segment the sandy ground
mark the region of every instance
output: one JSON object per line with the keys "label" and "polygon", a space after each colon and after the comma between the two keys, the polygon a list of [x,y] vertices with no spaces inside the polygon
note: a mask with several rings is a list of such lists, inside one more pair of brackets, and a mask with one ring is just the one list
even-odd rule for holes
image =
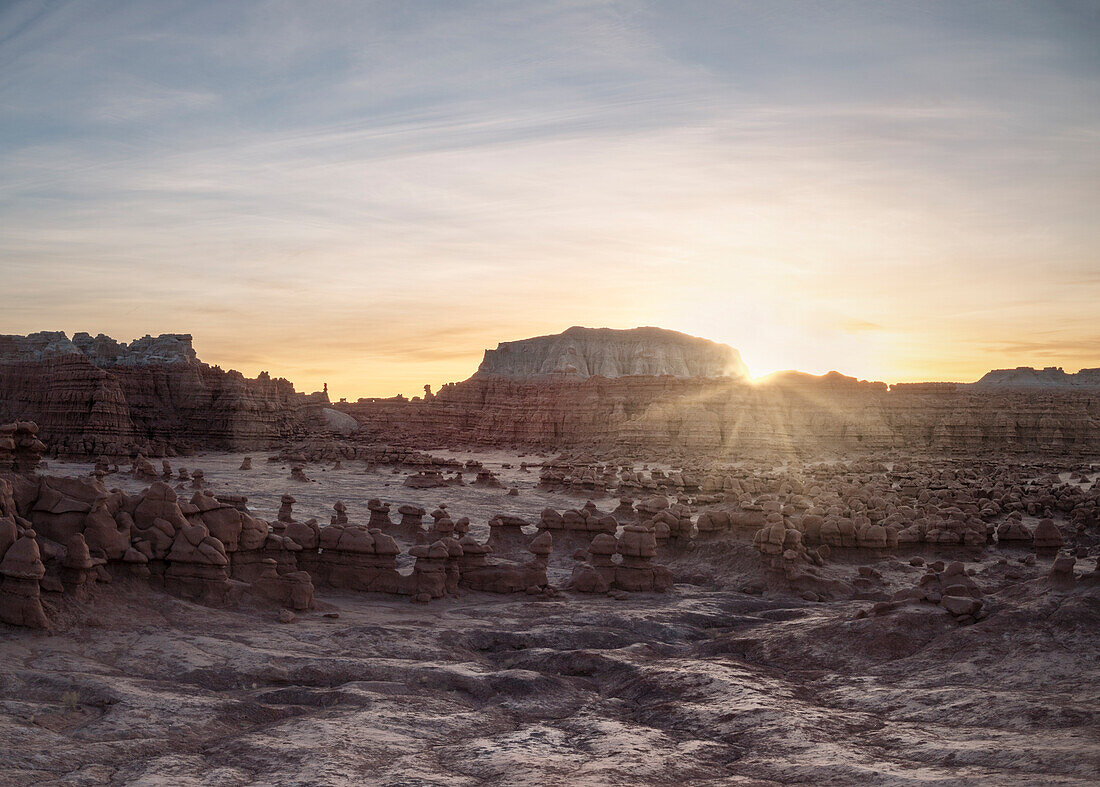
{"label": "sandy ground", "polygon": [[[700,542],[692,552],[664,555],[679,579],[670,594],[633,594],[625,600],[564,593],[553,599],[468,593],[423,605],[396,597],[318,589],[316,608],[280,625],[275,607],[210,610],[125,581],[99,587],[88,602],[64,601],[53,634],[0,627],[0,783],[9,784],[723,785],[728,784],[1096,784],[1100,775],[1100,670],[1100,590],[1083,579],[1069,590],[1049,586],[1049,557],[1010,580],[992,548],[968,558],[991,615],[962,627],[938,606],[920,604],[857,619],[877,598],[914,584],[924,570],[908,564],[908,556],[831,560],[827,575],[850,592],[841,600],[814,604],[772,587],[759,596],[741,592],[747,583],[769,587],[758,556],[745,541]],[[317,483],[291,482],[288,468],[253,453],[254,472],[237,473],[242,454],[189,457],[183,464],[204,469],[214,488],[245,493],[259,515],[271,517],[286,490],[298,498],[297,517],[327,517],[335,499],[346,501],[352,521],[364,521],[369,497],[430,506],[443,502],[481,527],[497,511],[535,518],[542,507],[584,504],[584,500],[536,492],[537,473],[503,472],[520,497],[479,489],[408,490],[388,471],[367,475],[358,462],[336,471],[307,467]],[[871,561],[881,576],[875,589],[854,590],[858,566]],[[566,576],[571,558],[555,553],[553,576]],[[52,463],[49,472],[86,473],[88,466]],[[1095,559],[1078,560],[1078,574],[1093,570]],[[120,475],[107,484],[139,487]]]}

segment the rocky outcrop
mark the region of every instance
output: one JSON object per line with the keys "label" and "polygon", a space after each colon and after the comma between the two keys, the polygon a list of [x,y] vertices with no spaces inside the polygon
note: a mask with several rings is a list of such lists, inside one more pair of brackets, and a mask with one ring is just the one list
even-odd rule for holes
{"label": "rocky outcrop", "polygon": [[491,561],[486,556],[496,551],[491,543],[479,544],[467,534],[457,543],[461,585],[470,589],[495,593],[536,592],[544,590],[548,584],[546,571],[549,557],[553,550],[553,539],[549,532],[543,531],[525,547],[533,556],[530,560],[523,562],[513,560]]}
{"label": "rocky outcrop", "polygon": [[76,334],[70,342],[62,332],[0,337],[0,420],[34,420],[54,453],[82,455],[133,455],[140,451],[154,457],[193,447],[232,450],[266,446],[279,439],[303,433],[314,409],[328,404],[326,396],[296,394],[291,383],[262,374],[254,379],[202,363],[196,356],[189,335],[175,334],[141,338],[125,345],[102,335]]}
{"label": "rocky outcrop", "polygon": [[188,334],[165,334],[155,337],[147,335],[128,344],[118,342],[110,337],[100,334],[93,338],[89,333],[77,332],[70,341],[64,332],[51,332],[45,331],[22,336],[14,335],[0,335],[0,356],[12,362],[35,362],[64,356],[82,356],[98,367],[190,364],[198,361],[192,345],[192,336]]}
{"label": "rocky outcrop", "polygon": [[[656,536],[652,530],[640,525],[627,525],[619,540],[612,533],[601,533],[594,538],[586,552],[578,553],[578,562],[569,581],[569,587],[581,593],[603,593],[614,590],[635,592],[648,591],[665,592],[672,588],[673,578],[668,568],[651,563],[657,554]],[[613,561],[616,554],[620,556],[620,562]]]}
{"label": "rocky outcrop", "polygon": [[[736,380],[662,377],[589,378],[582,380],[558,377],[529,380],[477,376],[463,383],[444,385],[430,401],[365,400],[337,406],[360,421],[359,439],[428,447],[471,445],[616,450],[662,455],[693,454],[728,455],[759,453],[790,456],[902,449],[942,454],[996,451],[1082,454],[1100,451],[1100,396],[1082,390],[990,392],[967,386],[894,386],[857,380],[834,372],[820,377],[789,372],[752,384]],[[589,485],[595,492],[599,478]]]}
{"label": "rocky outcrop", "polygon": [[0,620],[6,623],[34,628],[46,628],[48,623],[40,598],[40,581],[45,573],[34,531],[26,529],[22,536],[7,548],[0,563]]}
{"label": "rocky outcrop", "polygon": [[336,434],[345,435],[354,434],[358,429],[358,422],[353,418],[344,413],[338,411],[331,408],[320,408],[319,414],[328,430]]}
{"label": "rocky outcrop", "polygon": [[1074,389],[1089,389],[1100,390],[1100,368],[1086,368],[1069,375],[1060,367],[1046,367],[1040,370],[1030,367],[1018,367],[1014,369],[991,370],[972,386],[978,389],[1001,390]]}
{"label": "rocky outcrop", "polygon": [[57,355],[37,360],[11,360],[11,356],[0,353],[0,420],[15,419],[34,420],[54,452],[80,455],[123,454],[141,442],[119,381],[78,354]]}
{"label": "rocky outcrop", "polygon": [[10,470],[16,473],[32,473],[38,466],[46,446],[37,438],[38,426],[33,422],[17,422],[9,424],[0,425],[0,469]]}
{"label": "rocky outcrop", "polygon": [[597,376],[608,378],[641,375],[709,378],[726,377],[748,378],[748,372],[736,350],[726,345],[668,330],[650,327],[621,330],[575,326],[560,334],[500,343],[496,350],[487,350],[475,378],[498,377],[525,379],[558,376],[581,379]]}
{"label": "rocky outcrop", "polygon": [[216,605],[226,603],[233,599],[235,587],[229,581],[229,558],[222,543],[211,535],[205,526],[200,524],[190,524],[181,528],[176,535],[167,558],[168,566],[164,576],[165,588],[171,592],[184,598]]}
{"label": "rocky outcrop", "polygon": [[[329,407],[327,393],[299,395],[288,381],[261,374],[255,380],[199,362],[187,334],[169,334],[120,343],[101,335],[49,333],[0,337],[0,420],[36,421],[44,440],[56,454],[159,456],[191,448],[246,449],[309,433],[338,435],[363,447],[381,442],[406,446],[472,445],[602,449],[668,455],[809,455],[901,449],[945,453],[975,454],[991,451],[1083,454],[1100,452],[1100,371],[1087,368],[1071,376],[1056,368],[995,370],[973,385],[934,383],[887,386],[831,373],[818,377],[788,371],[750,384],[735,349],[654,327],[628,330],[573,328],[559,335],[506,343],[490,352],[473,378],[419,398],[372,399]],[[555,478],[551,469],[546,482],[599,497],[607,484],[597,475]],[[461,482],[461,475],[445,476],[435,466],[405,482],[414,489]],[[492,478],[479,470],[477,483],[492,483]],[[0,465],[7,461],[0,435]]]}

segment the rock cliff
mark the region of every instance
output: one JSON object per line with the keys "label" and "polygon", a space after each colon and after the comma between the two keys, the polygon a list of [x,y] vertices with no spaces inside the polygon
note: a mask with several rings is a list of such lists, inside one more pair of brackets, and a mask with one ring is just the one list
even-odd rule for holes
{"label": "rock cliff", "polygon": [[65,356],[84,356],[96,367],[196,364],[198,360],[192,345],[192,336],[188,334],[165,334],[155,337],[147,335],[128,344],[118,342],[102,333],[93,338],[89,333],[77,332],[70,341],[64,332],[37,332],[26,336],[12,335],[0,335],[0,360],[7,363],[40,361]]}
{"label": "rock cliff", "polygon": [[360,437],[427,448],[442,445],[520,445],[559,449],[620,450],[644,454],[701,453],[728,456],[747,454],[786,456],[905,449],[943,454],[984,452],[1100,454],[1100,370],[1085,369],[1071,376],[1056,368],[993,371],[974,384],[930,383],[895,385],[862,381],[833,372],[819,377],[797,372],[782,372],[756,382],[750,381],[736,349],[655,327],[621,331],[575,327],[557,335],[504,343],[489,351],[474,377],[419,399],[366,400],[337,406],[361,422]]}
{"label": "rock cliff", "polygon": [[361,422],[361,438],[428,447],[443,445],[521,445],[547,448],[621,450],[645,454],[702,453],[729,456],[751,454],[796,455],[902,449],[943,454],[992,451],[1082,454],[1100,453],[1100,396],[1084,392],[983,391],[969,386],[902,386],[890,391],[884,384],[861,381],[834,373],[820,377],[787,373],[756,384],[727,379],[657,377],[589,378],[584,380],[556,377],[528,380],[479,377],[445,386],[429,400],[368,400],[337,406]]}
{"label": "rock cliff", "polygon": [[246,449],[262,446],[305,431],[306,419],[315,405],[327,405],[328,401],[298,394],[287,380],[273,379],[265,373],[254,379],[199,362],[187,334],[170,334],[121,343],[103,335],[75,334],[71,341],[62,332],[43,332],[24,336],[0,336],[0,420],[37,421],[43,438],[57,454],[132,454],[139,451],[155,456],[189,448]]}
{"label": "rock cliff", "polygon": [[596,376],[610,378],[639,375],[654,376],[667,375],[684,378],[748,377],[748,372],[736,350],[726,345],[664,329],[644,327],[627,330],[598,329],[575,326],[560,334],[500,343],[496,350],[487,350],[475,378],[497,377],[529,379],[553,376],[583,379]]}
{"label": "rock cliff", "polygon": [[638,453],[789,456],[899,449],[944,453],[1031,452],[1088,455],[1100,453],[1100,371],[1087,369],[1070,376],[1058,369],[996,370],[975,384],[933,383],[887,386],[832,373],[819,377],[789,371],[752,384],[735,349],[653,327],[625,331],[573,328],[560,335],[501,344],[470,379],[416,399],[362,400],[330,409],[327,394],[299,395],[288,381],[261,374],[256,380],[200,362],[186,333],[141,338],[125,345],[102,335],[50,333],[0,337],[0,420],[38,422],[42,439],[60,454],[164,455],[192,448],[232,450],[263,447],[309,432],[342,433],[360,442],[378,441],[421,448],[468,445],[620,450]]}

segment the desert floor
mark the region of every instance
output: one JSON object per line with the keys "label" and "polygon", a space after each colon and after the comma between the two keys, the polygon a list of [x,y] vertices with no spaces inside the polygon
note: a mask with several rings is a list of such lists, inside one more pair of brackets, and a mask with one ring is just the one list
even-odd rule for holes
{"label": "desert floor", "polygon": [[[124,579],[101,587],[86,601],[63,600],[52,633],[0,627],[0,784],[88,784],[244,785],[249,784],[511,785],[912,784],[1096,784],[1100,778],[1100,588],[1081,579],[1068,591],[1045,579],[1052,558],[1041,558],[1022,577],[1005,577],[1004,550],[980,549],[961,557],[985,593],[988,618],[962,627],[939,606],[915,604],[861,618],[876,594],[854,591],[859,566],[873,565],[882,595],[914,585],[923,572],[906,555],[834,558],[827,569],[838,588],[854,589],[842,600],[812,603],[773,585],[747,539],[728,539],[661,556],[678,577],[673,592],[616,598],[563,592],[552,598],[472,593],[419,605],[401,597],[317,588],[317,607],[281,624],[277,608],[248,604],[230,611],[196,606]],[[334,501],[345,501],[351,521],[365,522],[367,498],[433,507],[444,501],[454,516],[469,516],[482,539],[492,513],[511,513],[535,520],[542,508],[583,506],[584,500],[535,490],[537,471],[502,470],[504,489],[406,489],[388,467],[370,474],[356,461],[337,471],[308,464],[309,483],[290,481],[288,467],[255,453],[253,471],[237,471],[243,454],[202,455],[172,462],[204,470],[212,489],[243,493],[258,516],[273,519],[284,491],[296,497],[295,517],[327,519]],[[554,553],[550,579],[561,587],[571,571],[571,551]],[[483,459],[492,470],[523,459],[503,454],[458,455]],[[90,465],[50,462],[49,473],[86,475]],[[135,492],[145,485],[118,473],[106,482]],[[1094,557],[1078,561],[1079,573],[1093,570]]]}

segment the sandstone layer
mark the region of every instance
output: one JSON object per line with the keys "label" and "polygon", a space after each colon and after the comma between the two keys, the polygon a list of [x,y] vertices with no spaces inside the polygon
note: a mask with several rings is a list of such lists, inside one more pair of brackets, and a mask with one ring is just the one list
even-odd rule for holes
{"label": "sandstone layer", "polygon": [[243,449],[260,446],[304,432],[319,406],[327,404],[327,396],[297,394],[289,380],[271,378],[266,372],[254,379],[199,362],[188,334],[172,334],[138,339],[127,345],[102,335],[76,334],[71,341],[61,332],[46,332],[25,336],[0,336],[0,420],[36,421],[42,438],[59,454],[162,455],[192,448]]}
{"label": "sandstone layer", "polygon": [[834,373],[820,377],[790,373],[755,384],[732,380],[660,377],[519,380],[477,377],[462,383],[446,385],[431,398],[412,400],[366,400],[336,406],[359,420],[363,438],[418,445],[524,445],[558,449],[583,448],[639,452],[732,455],[746,452],[809,455],[850,451],[861,452],[890,449],[944,453],[973,453],[991,451],[1085,454],[1100,452],[1100,394],[1078,390],[988,391],[966,386],[894,386],[860,381]]}

